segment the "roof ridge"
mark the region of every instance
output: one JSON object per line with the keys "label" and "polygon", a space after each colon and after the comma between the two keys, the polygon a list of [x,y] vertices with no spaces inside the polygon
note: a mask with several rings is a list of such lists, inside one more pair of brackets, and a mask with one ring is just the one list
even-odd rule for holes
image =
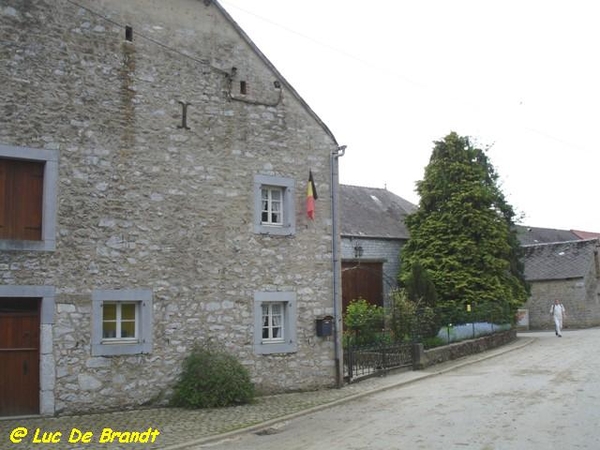
{"label": "roof ridge", "polygon": [[369,189],[384,190],[387,192],[392,192],[387,189],[388,188],[384,188],[365,186],[349,184],[344,184],[340,183],[340,187],[344,186],[347,187],[352,187],[365,189]]}
{"label": "roof ridge", "polygon": [[522,245],[521,247],[536,247],[543,246],[558,245],[562,244],[583,243],[590,243],[593,241],[600,243],[600,238],[590,238],[588,239],[581,239],[565,241],[547,242],[543,243],[527,244]]}

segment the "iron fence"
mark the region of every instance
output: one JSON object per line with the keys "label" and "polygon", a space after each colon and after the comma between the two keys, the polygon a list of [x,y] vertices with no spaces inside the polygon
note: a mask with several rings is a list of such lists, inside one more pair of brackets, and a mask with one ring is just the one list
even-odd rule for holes
{"label": "iron fence", "polygon": [[344,376],[347,381],[357,381],[358,379],[385,374],[389,370],[408,367],[412,367],[412,344],[400,342],[391,342],[387,339],[380,342],[368,344],[362,344],[354,339],[347,339],[344,348]]}

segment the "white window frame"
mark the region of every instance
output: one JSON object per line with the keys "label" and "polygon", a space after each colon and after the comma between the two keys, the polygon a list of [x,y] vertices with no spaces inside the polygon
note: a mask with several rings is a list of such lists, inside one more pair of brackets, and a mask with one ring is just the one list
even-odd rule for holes
{"label": "white window frame", "polygon": [[[253,219],[254,232],[258,234],[281,235],[285,236],[294,235],[296,230],[296,223],[294,194],[295,190],[295,180],[291,178],[261,175],[254,175],[254,221]],[[263,210],[263,191],[271,192],[275,190],[281,190],[281,200],[280,211],[281,217],[280,222],[272,222],[272,209],[271,211],[272,200],[269,198],[269,206],[267,211],[269,214],[269,220],[265,221],[262,220]]]}
{"label": "white window frame", "polygon": [[58,163],[59,155],[58,150],[40,149],[10,146],[0,144],[0,158],[5,159],[13,159],[38,162],[44,162],[43,196],[42,211],[42,234],[41,241],[5,239],[0,239],[0,250],[15,250],[54,251],[56,247],[57,198],[58,172]]}
{"label": "white window frame", "polygon": [[[277,186],[261,186],[261,225],[266,226],[283,226],[283,210],[284,188]],[[274,192],[279,194],[279,199],[274,199],[273,196]],[[266,213],[267,220],[263,220]],[[277,219],[274,220],[274,216],[278,216]],[[264,207],[266,202],[266,208]]]}
{"label": "white window frame", "polygon": [[[262,330],[261,337],[262,343],[279,343],[284,342],[285,336],[285,308],[286,306],[284,302],[262,302],[261,306],[262,314]],[[279,311],[277,313],[273,310],[277,307],[279,307]],[[267,336],[265,336],[265,331],[267,332]]]}
{"label": "white window frame", "polygon": [[[116,302],[106,301],[102,303],[102,310],[103,314],[102,321],[102,342],[105,343],[122,342],[126,343],[133,342],[139,342],[140,318],[140,302],[114,301]],[[122,319],[122,308],[126,305],[134,305],[134,335],[130,337],[123,337],[123,323],[130,321]],[[104,319],[104,312],[107,305],[115,305],[115,336],[111,337],[106,337],[104,334],[104,324],[110,321]]]}
{"label": "white window frame", "polygon": [[[270,292],[258,291],[254,293],[254,349],[256,354],[293,353],[297,351],[297,304],[295,292]],[[263,338],[263,332],[265,328],[263,309],[266,305],[271,312],[274,305],[281,305],[282,322],[281,323],[282,337],[273,337],[271,332],[269,337]],[[267,326],[272,332],[273,326],[272,321]]]}
{"label": "white window frame", "polygon": [[[151,353],[153,341],[153,324],[152,291],[148,289],[126,289],[122,290],[93,290],[92,295],[92,356],[107,356]],[[136,316],[135,337],[103,337],[103,308],[105,304],[132,304],[136,305]]]}

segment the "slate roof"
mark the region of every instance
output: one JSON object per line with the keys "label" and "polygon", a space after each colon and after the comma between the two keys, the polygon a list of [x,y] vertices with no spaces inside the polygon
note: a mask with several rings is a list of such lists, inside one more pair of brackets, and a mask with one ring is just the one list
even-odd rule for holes
{"label": "slate roof", "polygon": [[521,245],[526,245],[546,243],[551,243],[573,241],[581,239],[582,238],[570,230],[564,230],[545,228],[521,226],[517,224],[516,229],[518,238]]}
{"label": "slate roof", "polygon": [[409,233],[404,223],[404,218],[409,214],[417,210],[417,206],[385,189],[346,185],[340,185],[339,194],[340,220],[341,236],[354,236],[399,239],[409,239]]}
{"label": "slate roof", "polygon": [[594,263],[594,253],[599,243],[598,239],[589,239],[587,240],[579,240],[564,242],[558,242],[523,246],[525,271],[525,278],[530,281],[553,280],[559,280],[571,278],[582,278],[587,274],[590,269],[590,265]]}

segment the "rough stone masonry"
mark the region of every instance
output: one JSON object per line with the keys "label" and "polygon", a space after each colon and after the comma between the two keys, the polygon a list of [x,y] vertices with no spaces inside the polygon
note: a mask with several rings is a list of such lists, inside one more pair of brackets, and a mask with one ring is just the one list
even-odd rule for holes
{"label": "rough stone masonry", "polygon": [[[319,388],[335,383],[334,340],[315,336],[315,318],[333,313],[332,234],[330,155],[337,146],[333,136],[288,84],[263,59],[211,1],[31,0],[5,0],[0,7],[1,54],[0,144],[6,148],[48,149],[59,153],[56,193],[56,245],[54,251],[0,250],[0,286],[18,293],[20,287],[53,287],[53,310],[41,326],[40,413],[47,414],[119,408],[166,402],[183,360],[194,344],[208,340],[239,357],[262,392]],[[93,296],[96,290],[151,291],[151,352],[109,356],[92,356]],[[288,353],[257,354],[252,344],[256,327],[253,297],[256,292],[294,292],[297,350]],[[256,233],[253,228],[254,182],[256,174],[294,180],[294,235],[278,236]],[[308,220],[303,210],[306,179],[310,168],[320,191],[315,221]],[[127,40],[126,27],[132,27],[132,40]]]}

